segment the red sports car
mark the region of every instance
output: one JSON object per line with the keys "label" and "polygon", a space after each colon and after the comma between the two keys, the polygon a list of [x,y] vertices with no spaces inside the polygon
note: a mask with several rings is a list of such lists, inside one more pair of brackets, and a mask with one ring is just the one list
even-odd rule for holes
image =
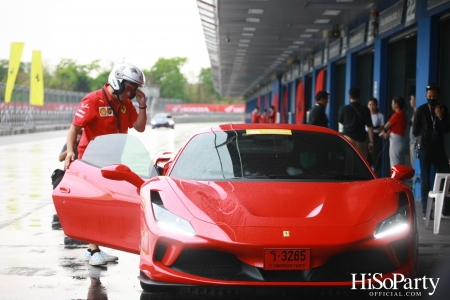
{"label": "red sports car", "polygon": [[141,287],[147,291],[169,286],[299,286],[350,287],[369,273],[392,279],[395,273],[412,279],[418,272],[418,241],[413,196],[409,187],[401,181],[413,177],[414,169],[404,166],[393,166],[390,178],[377,178],[356,149],[341,134],[329,129],[315,126],[276,124],[225,124],[197,131],[176,153],[162,153],[152,160],[142,143],[133,135],[115,134],[98,137],[89,144],[82,160],[76,160],[68,168],[62,181],[53,193],[53,200],[65,234],[75,239],[106,246],[140,255]]}

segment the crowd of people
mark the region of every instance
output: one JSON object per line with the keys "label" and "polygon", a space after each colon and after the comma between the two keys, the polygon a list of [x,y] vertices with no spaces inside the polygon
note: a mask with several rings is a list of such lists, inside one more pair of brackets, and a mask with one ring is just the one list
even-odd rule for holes
{"label": "crowd of people", "polygon": [[[407,109],[408,109],[405,98],[401,96],[396,96],[391,99],[392,113],[385,123],[385,117],[379,110],[377,99],[372,97],[368,101],[367,107],[360,104],[360,90],[355,87],[350,88],[348,95],[350,103],[339,108],[338,115],[338,121],[340,125],[340,131],[347,140],[356,147],[367,160],[378,177],[382,177],[382,154],[385,148],[389,156],[390,167],[405,164],[405,155],[409,150],[410,163],[412,167],[416,156],[419,160],[420,166],[420,178],[422,209],[425,214],[430,184],[434,179],[433,167],[437,173],[450,173],[449,161],[445,151],[444,137],[450,130],[450,118],[448,108],[439,102],[440,94],[440,89],[437,84],[431,83],[426,86],[426,96],[427,102],[416,109],[415,86],[411,87],[409,95],[410,106],[413,111],[409,124],[409,148],[406,144],[406,131],[408,126]],[[329,122],[326,111],[330,95],[325,91],[318,91],[315,96],[315,103],[309,112],[307,123],[313,125],[327,127]],[[252,113],[251,123],[267,122],[274,123],[270,118],[270,114],[275,111],[272,105],[268,119],[265,118],[265,111],[260,115],[258,106]],[[443,218],[450,218],[450,199],[446,197],[442,214]]]}

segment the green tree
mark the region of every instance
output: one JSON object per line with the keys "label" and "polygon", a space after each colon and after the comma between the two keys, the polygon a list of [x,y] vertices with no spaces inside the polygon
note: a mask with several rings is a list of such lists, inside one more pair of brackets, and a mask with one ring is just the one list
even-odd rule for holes
{"label": "green tree", "polygon": [[104,84],[108,82],[108,78],[111,71],[110,70],[106,70],[97,75],[97,77],[91,80],[91,88],[92,92],[94,90],[100,89],[102,88]]}
{"label": "green tree", "polygon": [[1,60],[0,61],[0,82],[6,82],[7,80],[8,68],[9,64],[9,60],[3,59]]}
{"label": "green tree", "polygon": [[199,82],[201,85],[202,95],[206,98],[207,102],[214,102],[221,99],[220,95],[216,92],[214,85],[213,75],[211,69],[212,68],[202,68],[199,75]]}
{"label": "green tree", "polygon": [[62,59],[60,63],[56,67],[51,79],[47,86],[47,87],[55,89],[75,91],[86,92],[91,92],[92,80],[90,76],[91,72],[99,70],[99,60],[95,60],[90,64],[82,65],[78,65],[75,60],[69,59]]}
{"label": "green tree", "polygon": [[182,99],[186,100],[185,86],[187,82],[185,77],[180,70],[183,65],[187,62],[187,58],[174,57],[176,58],[160,58],[149,71],[145,70],[143,71],[149,74],[149,82],[153,84],[158,84],[160,87],[160,96],[164,98],[171,98]]}

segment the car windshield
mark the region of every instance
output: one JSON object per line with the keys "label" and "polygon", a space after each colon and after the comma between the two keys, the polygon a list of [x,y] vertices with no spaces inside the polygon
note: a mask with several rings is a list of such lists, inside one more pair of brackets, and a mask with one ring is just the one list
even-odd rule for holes
{"label": "car windshield", "polygon": [[118,164],[124,164],[141,177],[148,178],[151,165],[151,159],[149,154],[145,147],[137,137],[126,134],[111,134],[97,137],[89,143],[82,158],[83,161],[101,168],[109,165]]}
{"label": "car windshield", "polygon": [[320,180],[368,180],[374,178],[372,174],[358,154],[342,137],[325,133],[277,129],[269,130],[248,130],[217,132],[206,133],[195,136],[186,146],[176,162],[170,176],[175,178],[196,180],[247,179]]}

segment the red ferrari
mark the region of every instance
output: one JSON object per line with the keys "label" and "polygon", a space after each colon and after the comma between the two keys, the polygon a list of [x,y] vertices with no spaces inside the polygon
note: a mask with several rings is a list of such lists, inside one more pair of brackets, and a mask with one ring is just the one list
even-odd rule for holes
{"label": "red ferrari", "polygon": [[276,124],[225,124],[197,131],[176,153],[162,153],[152,160],[142,143],[134,136],[123,134],[99,136],[89,144],[82,160],[76,160],[68,168],[62,181],[53,193],[53,200],[65,234],[73,238],[141,255],[139,281],[143,289],[149,291],[164,287],[203,286],[295,286],[350,287],[369,273],[392,279],[395,273],[414,279],[418,270],[418,240],[413,195],[409,187],[401,181],[412,178],[414,169],[404,166],[393,166],[390,178],[377,178],[359,152],[340,134],[330,129],[315,126]]}

